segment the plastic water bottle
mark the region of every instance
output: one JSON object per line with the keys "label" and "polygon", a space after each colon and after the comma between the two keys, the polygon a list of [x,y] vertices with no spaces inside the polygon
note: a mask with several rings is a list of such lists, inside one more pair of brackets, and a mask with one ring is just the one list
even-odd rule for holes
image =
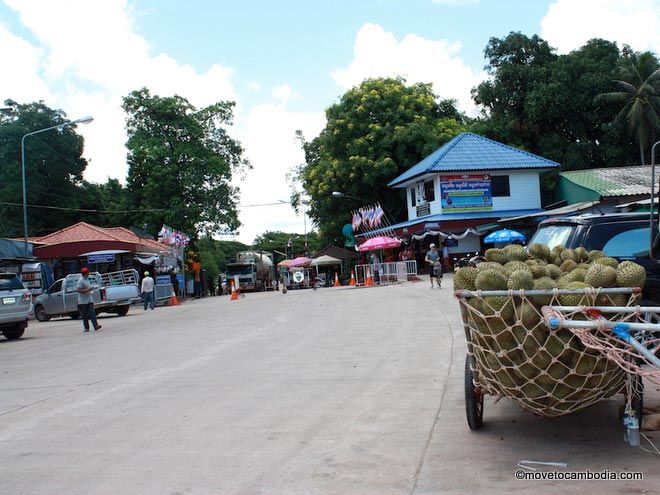
{"label": "plastic water bottle", "polygon": [[623,421],[624,427],[625,428],[624,435],[624,441],[630,445],[634,447],[639,446],[640,442],[639,431],[639,423],[636,415],[626,414]]}

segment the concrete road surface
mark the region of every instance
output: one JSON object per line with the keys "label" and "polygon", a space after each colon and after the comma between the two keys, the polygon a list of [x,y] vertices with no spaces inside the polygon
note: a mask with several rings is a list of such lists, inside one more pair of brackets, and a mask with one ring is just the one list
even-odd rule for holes
{"label": "concrete road surface", "polygon": [[[227,297],[199,300],[146,312],[135,306],[127,317],[102,317],[103,330],[83,335],[81,321],[63,320],[31,324],[23,340],[0,342],[0,493],[13,495],[230,494],[334,494],[595,493],[660,493],[660,457],[626,446],[615,415],[621,400],[608,401],[575,416],[551,421],[539,419],[506,401],[487,401],[484,428],[475,434],[465,424],[463,397],[464,336],[457,305],[449,289],[431,291],[426,282],[399,286],[257,294],[232,302]],[[642,471],[644,481],[579,482],[516,481],[514,474],[520,459],[568,462],[568,470]],[[656,386],[646,399],[659,401]]]}

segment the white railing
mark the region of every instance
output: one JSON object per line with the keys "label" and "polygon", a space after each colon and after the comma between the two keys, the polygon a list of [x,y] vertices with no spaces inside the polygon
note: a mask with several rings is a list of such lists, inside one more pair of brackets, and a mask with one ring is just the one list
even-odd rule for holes
{"label": "white railing", "polygon": [[154,293],[156,301],[161,300],[169,299],[172,297],[173,289],[173,284],[163,284],[161,285],[154,285]]}
{"label": "white railing", "polygon": [[374,269],[374,265],[368,264],[356,265],[355,269],[357,285],[365,285],[368,275],[372,276],[375,284],[388,284],[400,282],[404,279],[407,280],[412,276],[417,276],[417,263],[414,259],[408,261],[390,262],[380,263],[377,275]]}
{"label": "white railing", "polygon": [[107,287],[115,286],[120,285],[138,285],[139,279],[138,272],[134,269],[128,269],[126,270],[106,273],[100,274],[103,285]]}

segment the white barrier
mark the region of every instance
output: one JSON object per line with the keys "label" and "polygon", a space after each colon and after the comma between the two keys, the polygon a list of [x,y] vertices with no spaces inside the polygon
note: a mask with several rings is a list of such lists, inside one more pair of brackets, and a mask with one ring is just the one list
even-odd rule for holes
{"label": "white barrier", "polygon": [[395,283],[407,280],[412,276],[417,276],[417,263],[414,259],[409,261],[389,262],[379,263],[380,270],[376,273],[374,269],[374,265],[366,264],[356,265],[355,269],[356,275],[356,281],[357,285],[365,285],[369,273],[373,278],[374,284],[388,284]]}

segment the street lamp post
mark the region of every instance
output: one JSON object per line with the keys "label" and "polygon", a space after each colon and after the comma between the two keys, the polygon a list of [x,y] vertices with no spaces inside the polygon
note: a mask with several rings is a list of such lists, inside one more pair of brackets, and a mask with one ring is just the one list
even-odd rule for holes
{"label": "street lamp post", "polygon": [[88,116],[77,120],[30,132],[24,135],[21,140],[21,156],[22,178],[23,213],[24,235],[24,252],[26,259],[28,256],[28,231],[27,208],[26,179],[25,152],[25,139],[30,136],[38,134],[55,129],[61,130],[69,126],[77,124],[86,124],[93,121],[93,117]]}

